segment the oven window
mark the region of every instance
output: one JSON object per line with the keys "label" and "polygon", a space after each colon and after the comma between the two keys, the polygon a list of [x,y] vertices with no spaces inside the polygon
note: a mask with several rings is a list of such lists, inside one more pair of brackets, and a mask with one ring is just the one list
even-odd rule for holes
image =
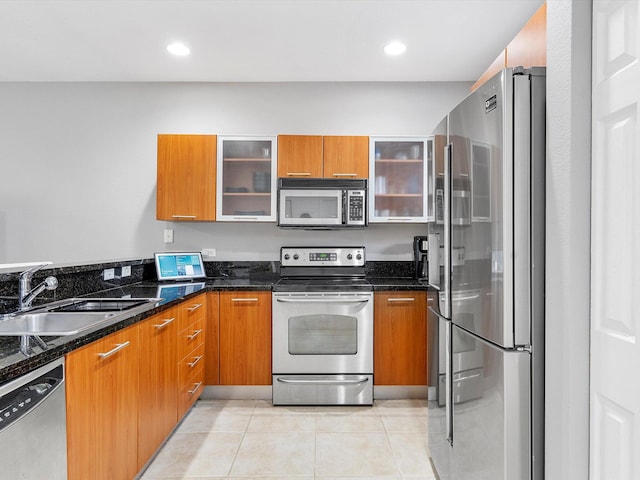
{"label": "oven window", "polygon": [[288,321],[288,341],[289,355],[327,355],[346,354],[355,355],[357,351],[357,318],[352,316],[321,314],[310,314],[290,317]]}

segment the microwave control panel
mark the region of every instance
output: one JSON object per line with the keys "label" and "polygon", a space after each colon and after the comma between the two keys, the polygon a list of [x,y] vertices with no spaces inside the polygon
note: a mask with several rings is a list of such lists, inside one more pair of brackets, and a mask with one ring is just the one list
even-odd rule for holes
{"label": "microwave control panel", "polygon": [[365,190],[347,190],[347,225],[365,225]]}

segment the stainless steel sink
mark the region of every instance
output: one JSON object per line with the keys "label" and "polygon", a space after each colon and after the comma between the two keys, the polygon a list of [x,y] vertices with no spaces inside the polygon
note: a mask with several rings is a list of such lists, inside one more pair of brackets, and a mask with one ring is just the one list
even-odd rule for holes
{"label": "stainless steel sink", "polygon": [[72,335],[111,322],[144,312],[154,307],[162,299],[154,298],[73,298],[52,303],[42,307],[29,311],[6,316],[0,320],[0,336],[19,336],[23,335],[56,336]]}

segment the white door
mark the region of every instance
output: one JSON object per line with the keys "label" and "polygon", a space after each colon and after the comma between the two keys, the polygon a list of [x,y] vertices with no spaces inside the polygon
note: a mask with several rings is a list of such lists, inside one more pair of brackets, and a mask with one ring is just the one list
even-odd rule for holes
{"label": "white door", "polygon": [[592,213],[591,248],[592,252],[591,349],[591,424],[590,479],[595,480],[628,480],[640,478],[640,379],[640,227],[640,62],[640,0],[593,0],[593,18]]}

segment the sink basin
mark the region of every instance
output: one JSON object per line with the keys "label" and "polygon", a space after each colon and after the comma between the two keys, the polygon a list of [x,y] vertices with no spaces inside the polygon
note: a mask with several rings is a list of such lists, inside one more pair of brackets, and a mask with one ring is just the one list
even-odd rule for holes
{"label": "sink basin", "polygon": [[73,298],[52,303],[34,310],[7,316],[0,320],[0,336],[19,336],[24,335],[57,336],[73,335],[92,328],[133,315],[141,313],[154,307],[160,298]]}
{"label": "sink basin", "polygon": [[40,312],[38,313],[30,313],[20,314],[0,321],[0,335],[16,336],[21,335],[29,335],[52,336],[72,335],[99,325],[117,316],[113,313],[100,313],[80,314],[61,312]]}
{"label": "sink basin", "polygon": [[148,299],[78,299],[71,303],[48,309],[51,312],[112,312],[128,310],[144,304],[148,302]]}

